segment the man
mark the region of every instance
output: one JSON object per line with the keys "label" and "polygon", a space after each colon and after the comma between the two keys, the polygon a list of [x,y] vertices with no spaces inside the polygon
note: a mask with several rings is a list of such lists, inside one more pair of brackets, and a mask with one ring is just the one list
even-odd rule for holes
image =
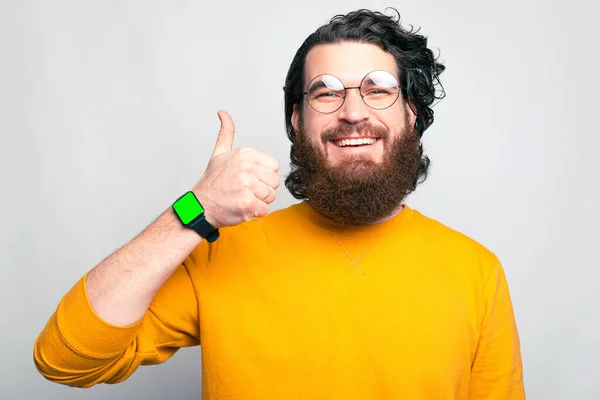
{"label": "man", "polygon": [[208,168],[191,192],[181,197],[137,237],[97,265],[67,293],[36,342],[34,352],[36,366],[47,379],[73,386],[88,387],[101,382],[118,383],[132,374],[139,365],[162,363],[183,346],[203,345],[203,399],[524,399],[520,346],[507,283],[499,259],[481,245],[408,207],[402,201],[426,177],[429,161],[423,154],[420,138],[433,121],[432,105],[442,67],[433,56],[423,36],[404,30],[394,18],[364,9],[334,19],[311,35],[299,49],[288,72],[285,89],[285,111],[293,167],[285,185],[302,203],[268,214],[279,184],[275,158],[251,149],[233,149],[234,126],[229,114],[220,111],[221,129]]}

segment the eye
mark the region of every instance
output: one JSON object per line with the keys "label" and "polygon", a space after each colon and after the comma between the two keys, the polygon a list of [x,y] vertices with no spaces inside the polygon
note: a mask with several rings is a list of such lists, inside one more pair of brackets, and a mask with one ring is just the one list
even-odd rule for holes
{"label": "eye", "polygon": [[369,95],[381,95],[390,94],[390,92],[386,90],[382,89],[373,89],[366,94]]}
{"label": "eye", "polygon": [[338,91],[320,91],[322,92],[315,93],[313,98],[323,100],[333,99],[337,99],[343,97],[343,95]]}

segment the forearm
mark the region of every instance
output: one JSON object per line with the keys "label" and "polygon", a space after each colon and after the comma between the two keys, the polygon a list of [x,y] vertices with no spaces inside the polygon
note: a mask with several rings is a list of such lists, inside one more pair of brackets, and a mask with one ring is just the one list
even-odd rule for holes
{"label": "forearm", "polygon": [[93,310],[106,322],[119,326],[127,326],[135,323],[143,317],[156,293],[187,256],[202,240],[196,232],[182,226],[170,207],[140,234],[130,242],[109,256],[90,271],[87,277],[87,293]]}

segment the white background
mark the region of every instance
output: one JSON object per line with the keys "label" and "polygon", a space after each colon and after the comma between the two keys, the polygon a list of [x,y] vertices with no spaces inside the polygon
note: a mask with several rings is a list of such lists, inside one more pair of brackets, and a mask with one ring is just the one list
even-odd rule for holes
{"label": "white background", "polygon": [[[436,122],[424,136],[425,149],[433,162],[431,177],[408,201],[410,206],[471,236],[498,254],[508,277],[522,343],[526,390],[529,399],[598,399],[600,391],[598,210],[600,198],[598,147],[599,44],[598,3],[583,0],[561,1],[510,0],[498,1],[334,1],[264,2],[15,0],[0,2],[0,180],[1,184],[0,291],[0,398],[5,399],[200,399],[200,349],[183,349],[163,366],[142,367],[126,383],[80,390],[49,383],[37,373],[32,360],[33,342],[62,297],[82,275],[118,247],[130,240],[202,176],[218,132],[217,109],[228,109],[237,125],[236,146],[251,146],[275,155],[282,164],[281,178],[289,171],[289,144],[284,132],[282,85],[292,57],[304,39],[333,15],[364,7],[383,11],[387,5],[397,7],[405,25],[419,25],[448,68],[441,78],[449,95],[435,109]],[[274,209],[296,202],[282,185]]]}

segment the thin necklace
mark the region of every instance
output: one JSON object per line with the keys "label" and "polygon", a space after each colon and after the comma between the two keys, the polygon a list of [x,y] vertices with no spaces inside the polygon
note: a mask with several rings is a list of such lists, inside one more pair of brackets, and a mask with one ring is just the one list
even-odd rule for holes
{"label": "thin necklace", "polygon": [[[380,236],[375,237],[371,244],[367,247],[359,257],[358,259],[355,259],[347,249],[338,241],[333,233],[329,232],[334,241],[336,242],[346,255],[352,262],[360,275],[366,274],[360,265],[361,262],[373,247],[378,240],[379,240]],[[352,273],[353,268],[347,271]]]}

